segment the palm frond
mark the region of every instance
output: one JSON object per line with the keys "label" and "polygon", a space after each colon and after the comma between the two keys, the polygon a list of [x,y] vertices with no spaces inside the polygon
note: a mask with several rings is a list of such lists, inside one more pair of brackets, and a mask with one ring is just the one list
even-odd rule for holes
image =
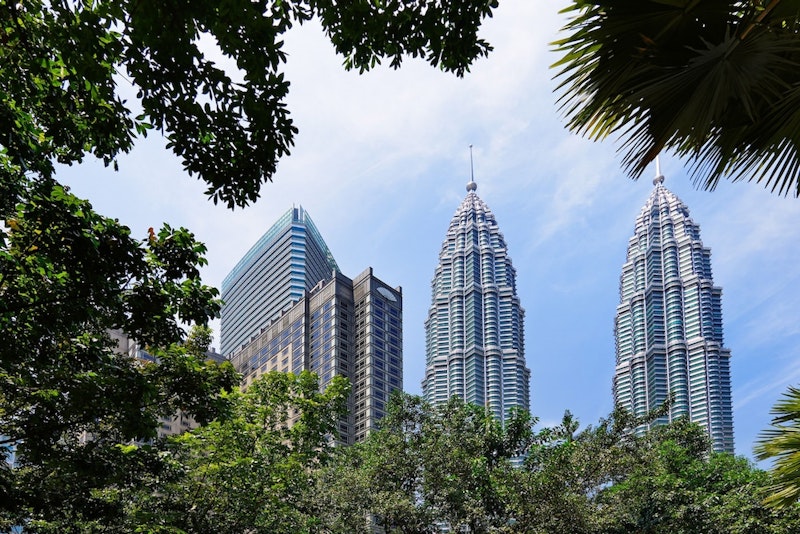
{"label": "palm frond", "polygon": [[661,150],[670,150],[691,160],[694,182],[707,189],[713,189],[721,178],[756,181],[779,194],[800,194],[800,156],[798,152],[798,87],[800,83],[800,9],[797,2],[712,0],[576,0],[564,11],[573,17],[564,29],[568,35],[552,44],[564,56],[552,66],[559,69],[558,103],[570,129],[598,141],[614,133],[620,137],[624,168],[636,179]]}
{"label": "palm frond", "polygon": [[771,473],[771,482],[766,489],[767,495],[764,501],[768,505],[778,507],[790,506],[800,500],[800,389],[790,386],[784,395],[771,410],[774,417],[770,428],[762,432],[754,449],[756,459],[761,460],[773,459],[774,463]]}

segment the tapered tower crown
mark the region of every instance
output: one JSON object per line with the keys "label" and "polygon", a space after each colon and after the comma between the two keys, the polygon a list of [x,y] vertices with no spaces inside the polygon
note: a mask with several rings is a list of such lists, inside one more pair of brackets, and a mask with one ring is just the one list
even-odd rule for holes
{"label": "tapered tower crown", "polygon": [[433,403],[443,403],[455,394],[469,402],[488,407],[498,420],[505,420],[513,407],[529,410],[529,388],[530,372],[525,364],[523,330],[524,314],[516,289],[516,272],[508,255],[505,241],[492,211],[476,194],[477,185],[473,179],[466,186],[467,195],[452,217],[442,246],[432,282],[432,302],[426,322],[426,373],[422,387],[425,399]]}
{"label": "tapered tower crown", "polygon": [[255,335],[272,319],[297,301],[320,281],[330,278],[334,272],[339,271],[337,264],[319,232],[306,211],[301,207],[293,207],[286,212],[251,248],[222,281],[221,296],[225,303],[221,311],[221,352],[227,356],[239,349]]}
{"label": "tapered tower crown", "polygon": [[658,172],[654,181],[655,187],[636,220],[634,235],[629,241],[627,256],[620,279],[620,301],[615,318],[616,368],[613,387],[615,404],[641,416],[658,407],[672,397],[669,413],[653,423],[662,424],[680,417],[686,417],[706,428],[716,451],[734,452],[730,373],[730,350],[724,347],[722,326],[721,289],[713,284],[709,249],[700,241],[700,227],[691,219],[687,206],[663,185],[664,177]]}

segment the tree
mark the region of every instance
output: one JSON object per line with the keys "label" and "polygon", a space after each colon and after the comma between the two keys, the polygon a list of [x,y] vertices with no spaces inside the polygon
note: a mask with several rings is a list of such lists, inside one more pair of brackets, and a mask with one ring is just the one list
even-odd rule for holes
{"label": "tree", "polygon": [[137,529],[150,531],[283,533],[291,534],[315,531],[320,522],[313,482],[314,473],[327,463],[334,444],[331,436],[336,434],[339,419],[346,409],[349,381],[343,377],[334,377],[324,392],[320,392],[317,376],[304,370],[300,375],[276,372],[267,373],[251,384],[244,393],[231,393],[228,398],[232,405],[231,416],[170,439],[168,449],[175,476],[164,485],[157,479],[139,489],[139,495],[130,502],[128,532]]}
{"label": "tree", "polygon": [[364,518],[371,518],[388,533],[437,533],[444,524],[453,532],[491,532],[507,527],[510,520],[506,504],[507,494],[504,483],[513,469],[512,462],[524,453],[531,440],[531,418],[526,413],[516,412],[502,425],[485,408],[467,404],[456,396],[443,406],[431,407],[418,397],[398,393],[391,400],[386,417],[381,422],[381,428],[368,436],[365,442],[338,456],[331,468],[323,472],[321,488],[326,488],[331,514],[349,521],[340,523],[338,532],[371,532]]}
{"label": "tree", "polygon": [[785,533],[796,531],[800,523],[800,509],[776,512],[767,508],[760,502],[759,494],[767,482],[767,474],[753,467],[748,460],[725,453],[712,453],[707,433],[697,425],[682,419],[668,425],[654,428],[639,440],[624,476],[612,485],[601,489],[596,498],[596,529],[603,532],[680,533],[702,532],[719,534],[736,532]]}
{"label": "tree", "polygon": [[187,350],[195,354],[204,354],[209,351],[210,346],[213,341],[213,336],[212,329],[206,325],[199,325],[195,324],[191,329],[184,344]]}
{"label": "tree", "polygon": [[464,403],[460,398],[453,398],[446,405],[436,408],[435,415],[422,429],[425,436],[423,451],[423,463],[425,467],[423,491],[427,505],[437,510],[441,519],[447,523],[453,531],[488,532],[507,525],[511,517],[508,512],[503,483],[513,466],[512,461],[521,459],[531,442],[533,420],[527,412],[516,409],[504,423],[498,422],[487,408]]}
{"label": "tree", "polygon": [[762,432],[755,447],[755,455],[758,460],[774,459],[771,482],[767,489],[769,493],[764,501],[771,506],[782,507],[794,506],[800,498],[800,389],[790,386],[784,395],[773,408],[771,412],[775,416],[772,421],[772,427]]}
{"label": "tree", "polygon": [[[290,87],[279,68],[286,61],[281,36],[293,26],[317,16],[337,50],[346,56],[346,67],[367,70],[386,58],[397,68],[405,55],[421,56],[434,65],[462,76],[474,59],[486,55],[491,47],[476,36],[480,23],[497,4],[480,0],[453,2],[426,0],[412,3],[244,0],[181,2],[173,0],[0,1],[0,243],[0,445],[17,444],[19,469],[0,469],[0,520],[5,525],[24,524],[28,531],[106,530],[119,523],[124,506],[123,493],[166,469],[158,443],[147,443],[155,434],[158,417],[182,408],[203,423],[225,414],[227,397],[219,394],[237,382],[231,367],[205,365],[193,339],[189,348],[181,345],[184,324],[204,324],[219,313],[218,292],[199,281],[205,247],[186,230],[165,226],[136,240],[120,222],[101,215],[57,182],[55,163],[74,165],[90,154],[110,165],[153,127],[163,133],[187,172],[207,182],[209,197],[230,207],[243,206],[258,199],[261,185],[272,178],[279,158],[289,153],[296,131],[283,101]],[[159,366],[141,365],[116,352],[108,330],[121,329],[161,359]],[[235,60],[241,78],[238,82],[205,57],[197,44],[202,36],[211,37],[223,55]],[[134,112],[119,93],[117,84],[132,84],[141,110]]]}
{"label": "tree", "polygon": [[332,464],[318,472],[316,494],[322,510],[321,522],[329,533],[365,533],[373,531],[367,518],[394,534],[437,532],[445,525],[452,531],[541,534],[553,532],[598,533],[762,533],[789,534],[800,529],[800,506],[774,511],[763,504],[759,495],[770,481],[768,475],[743,458],[712,452],[708,435],[701,427],[683,418],[638,435],[634,430],[662,415],[658,410],[642,418],[618,409],[595,425],[580,430],[577,420],[567,411],[560,425],[531,432],[531,419],[518,412],[507,427],[500,427],[483,409],[453,398],[446,406],[431,407],[415,396],[396,396],[380,430],[369,435],[366,441],[336,455]]}
{"label": "tree", "polygon": [[613,449],[605,442],[596,449],[587,446],[587,431],[577,434],[578,423],[567,410],[560,425],[554,428],[543,428],[537,432],[522,468],[511,472],[505,483],[510,516],[514,518],[514,532],[542,533],[557,532],[572,532],[577,534],[591,531],[591,506],[590,493],[609,481],[606,456]]}
{"label": "tree", "polygon": [[[0,197],[13,207],[19,185],[32,173],[48,178],[54,173],[53,160],[70,165],[90,153],[109,164],[133,146],[135,136],[154,128],[166,134],[169,148],[180,158],[186,171],[208,183],[207,193],[215,202],[243,206],[258,199],[261,184],[272,179],[279,158],[289,153],[296,131],[284,101],[290,87],[280,67],[286,61],[282,35],[294,25],[318,17],[337,51],[345,56],[345,67],[366,71],[386,58],[397,69],[406,55],[425,58],[430,64],[462,76],[476,58],[487,55],[491,47],[476,35],[480,25],[498,3],[494,0],[393,2],[310,0],[294,2],[235,0],[186,2],[167,0],[16,2],[0,1],[3,30],[0,57]],[[201,36],[209,36],[224,56],[234,59],[242,81],[236,81],[207,58],[197,44]],[[117,91],[117,83],[133,84],[142,112],[133,113]]]}
{"label": "tree", "polygon": [[437,515],[424,499],[422,493],[425,476],[425,467],[422,456],[424,435],[423,427],[433,415],[431,408],[419,397],[405,394],[394,394],[390,400],[379,430],[368,435],[365,441],[347,449],[338,451],[331,466],[322,472],[318,482],[319,494],[323,496],[331,518],[328,522],[336,527],[336,533],[368,534],[372,532],[371,523],[375,522],[388,533],[434,533]]}
{"label": "tree", "polygon": [[573,17],[563,30],[568,34],[553,44],[562,57],[556,64],[563,94],[559,99],[570,129],[599,140],[617,132],[622,139],[623,163],[632,177],[637,178],[659,153],[668,149],[690,159],[694,180],[708,190],[713,189],[722,177],[763,182],[765,187],[782,195],[800,195],[800,15],[796,2],[776,0],[720,1],[677,0],[573,0],[564,11]]}
{"label": "tree", "polygon": [[[512,471],[512,477],[506,484],[509,490],[509,513],[514,519],[512,532],[541,533],[553,532],[602,533],[732,532],[787,533],[796,531],[800,523],[799,508],[774,512],[760,502],[759,494],[768,482],[767,474],[753,466],[745,459],[726,454],[712,454],[707,433],[700,427],[683,419],[653,429],[642,435],[632,433],[644,421],[620,409],[596,425],[577,432],[576,422],[568,412],[560,426],[540,430],[521,470]],[[655,412],[647,418],[658,417]]]}
{"label": "tree", "polygon": [[[3,445],[14,444],[17,448],[17,468],[9,471],[4,490],[11,497],[0,502],[0,518],[10,524],[24,524],[29,531],[53,529],[61,532],[116,520],[120,513],[117,490],[135,485],[140,478],[161,468],[156,450],[145,442],[155,437],[159,418],[183,409],[202,423],[225,411],[225,403],[217,394],[238,382],[231,365],[207,365],[203,354],[191,353],[179,345],[183,322],[204,323],[218,311],[217,291],[200,283],[198,266],[203,264],[205,248],[187,230],[164,227],[141,242],[132,238],[127,227],[95,213],[90,205],[57,185],[33,184],[26,185],[25,198],[6,220],[8,230],[0,236],[0,432]],[[118,328],[151,348],[161,364],[144,364],[120,353],[108,332]]]}

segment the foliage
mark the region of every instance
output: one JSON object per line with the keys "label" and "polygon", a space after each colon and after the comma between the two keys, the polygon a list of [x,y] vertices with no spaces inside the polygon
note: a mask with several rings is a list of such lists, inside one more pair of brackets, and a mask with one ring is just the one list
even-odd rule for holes
{"label": "foliage", "polygon": [[531,439],[531,417],[521,412],[514,413],[504,428],[485,408],[464,403],[460,398],[454,398],[443,406],[429,407],[418,397],[397,394],[393,398],[387,415],[382,421],[380,430],[369,435],[365,442],[342,454],[323,477],[322,489],[334,495],[326,501],[332,504],[331,513],[339,517],[339,532],[370,532],[364,517],[370,517],[388,532],[401,533],[438,532],[444,524],[452,531],[489,532],[506,524],[509,520],[503,496],[502,482],[513,469],[512,460],[524,452]]}
{"label": "foliage", "polygon": [[683,419],[669,425],[655,428],[640,440],[625,477],[609,487],[601,489],[597,496],[596,529],[603,532],[615,532],[690,533],[694,532],[721,533],[739,532],[782,533],[795,531],[800,523],[800,509],[789,510],[784,513],[776,513],[763,506],[757,494],[767,481],[766,474],[752,466],[747,460],[724,453],[712,453],[707,435],[702,428]]}
{"label": "foliage", "polygon": [[[220,389],[231,388],[236,381],[232,367],[204,364],[204,356],[174,345],[182,336],[181,322],[204,322],[218,312],[217,291],[200,283],[198,266],[203,264],[205,248],[187,231],[166,226],[143,241],[134,240],[126,227],[93,211],[91,205],[47,180],[27,187],[24,199],[6,219],[6,229],[0,232],[0,432],[4,444],[17,444],[18,468],[10,472],[7,489],[11,497],[0,502],[0,516],[11,521],[28,521],[31,532],[54,524],[59,532],[82,521],[103,521],[120,513],[112,490],[132,486],[144,474],[161,469],[156,451],[148,445],[131,446],[131,441],[155,438],[159,417],[174,414],[180,407],[200,421],[210,420],[226,410],[217,395]],[[161,365],[146,365],[120,353],[109,333],[116,328],[151,346]]]}
{"label": "foliage", "polygon": [[[434,65],[460,75],[492,48],[477,36],[478,27],[497,4],[487,0],[396,2],[306,0],[295,2],[265,0],[169,1],[0,0],[0,311],[0,456],[6,457],[8,445],[18,446],[18,468],[11,470],[0,462],[0,529],[23,524],[27,531],[109,531],[120,526],[132,490],[148,483],[154,490],[179,476],[153,439],[159,417],[181,409],[201,423],[226,415],[230,397],[218,394],[236,383],[232,367],[207,365],[200,349],[208,338],[200,333],[179,347],[185,323],[204,324],[218,313],[217,291],[202,284],[198,275],[205,249],[187,230],[166,226],[138,241],[118,221],[100,215],[57,182],[55,164],[73,165],[90,154],[115,167],[118,155],[131,151],[136,137],[156,128],[188,172],[207,182],[209,197],[230,207],[246,205],[258,199],[261,185],[273,177],[279,158],[289,153],[296,130],[284,103],[290,85],[282,73],[284,32],[316,16],[349,67],[365,71],[386,58],[397,68],[405,55],[421,56]],[[120,330],[144,346],[159,359],[159,366],[139,363],[117,353],[109,331]],[[223,57],[234,60],[238,72],[226,73],[201,51],[200,41],[215,44]],[[132,85],[137,103],[129,105],[117,84]]]}
{"label": "foliage", "polygon": [[755,532],[793,532],[800,524],[799,509],[776,514],[759,503],[758,492],[766,483],[766,474],[752,466],[747,460],[722,453],[712,453],[708,436],[702,428],[683,419],[653,429],[640,437],[630,432],[643,422],[623,411],[615,411],[609,418],[574,435],[569,430],[572,416],[567,416],[561,426],[541,431],[538,445],[528,458],[511,495],[523,495],[514,504],[517,532],[548,532],[563,531],[592,533]]}
{"label": "foliage", "polygon": [[131,529],[154,531],[282,533],[293,534],[313,531],[319,524],[316,498],[312,481],[313,473],[328,461],[340,416],[344,413],[350,384],[346,378],[335,376],[324,392],[320,392],[317,376],[305,371],[299,375],[275,372],[266,374],[249,386],[245,393],[232,393],[227,397],[232,405],[231,417],[213,422],[196,430],[171,438],[169,449],[174,471],[181,474],[154,492],[152,486],[142,488],[140,496],[130,504]]}
{"label": "foliage", "polygon": [[418,397],[396,393],[390,400],[379,431],[369,434],[365,441],[338,453],[332,466],[322,472],[318,484],[320,495],[325,496],[330,523],[336,528],[333,532],[372,533],[371,522],[379,523],[388,532],[404,533],[416,532],[421,534],[435,531],[436,514],[419,498],[424,478],[424,468],[422,460],[423,438],[422,427],[432,415],[429,407]]}
{"label": "foliage", "polygon": [[190,331],[184,344],[187,350],[195,354],[204,354],[209,351],[211,344],[213,341],[213,331],[208,325],[194,325]]}
{"label": "foliage", "polygon": [[620,133],[625,164],[631,176],[637,177],[660,152],[667,150],[689,157],[695,181],[712,190],[723,176],[760,182],[780,195],[800,195],[800,32],[800,10],[796,2],[755,0],[574,0],[564,11],[573,17],[563,30],[568,34],[553,44],[563,56],[554,66],[559,68],[561,103],[570,129],[600,140],[612,133]]}
{"label": "foliage", "polygon": [[455,398],[447,406],[431,407],[415,396],[396,396],[381,430],[370,435],[366,441],[340,453],[333,464],[319,473],[317,489],[327,533],[371,533],[368,517],[391,533],[439,532],[444,525],[452,531],[507,533],[670,533],[674,532],[743,533],[788,533],[800,528],[800,507],[774,511],[761,504],[759,494],[768,482],[768,476],[741,457],[712,453],[708,437],[704,429],[683,419],[638,435],[632,431],[660,415],[659,411],[640,419],[620,409],[595,425],[579,431],[579,424],[568,411],[559,425],[531,433],[529,417],[517,413],[512,424],[502,429],[482,408],[467,405]]}
{"label": "foliage", "polygon": [[771,471],[772,479],[767,491],[769,492],[765,502],[769,505],[777,507],[783,507],[794,506],[800,498],[800,389],[790,386],[785,394],[773,408],[771,412],[774,416],[771,428],[763,431],[755,448],[756,458],[760,460],[774,459],[774,465]]}
{"label": "foliage", "polygon": [[[282,46],[285,31],[316,16],[338,52],[346,56],[345,67],[366,71],[387,58],[396,69],[405,55],[425,58],[429,63],[462,76],[476,58],[487,55],[492,47],[476,35],[481,23],[498,3],[493,0],[396,2],[308,0],[285,2],[269,0],[204,0],[189,3],[177,0],[71,1],[0,1],[2,26],[0,58],[0,198],[13,204],[27,172],[51,178],[54,160],[66,164],[80,162],[89,152],[109,164],[132,148],[135,136],[154,128],[165,134],[169,147],[181,160],[185,170],[208,183],[207,195],[232,207],[256,201],[262,184],[272,179],[279,159],[288,154],[297,130],[284,103],[290,86],[281,69],[287,58]],[[239,73],[227,73],[203,54],[198,42],[215,43],[221,55],[234,61]],[[143,111],[134,113],[117,90],[117,83],[131,84]]]}

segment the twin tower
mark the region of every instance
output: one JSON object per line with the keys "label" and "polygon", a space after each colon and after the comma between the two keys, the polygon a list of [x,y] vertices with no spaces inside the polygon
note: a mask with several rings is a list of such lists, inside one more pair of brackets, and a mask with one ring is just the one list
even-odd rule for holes
{"label": "twin tower", "polygon": [[[347,376],[353,385],[348,416],[340,422],[340,442],[361,441],[383,415],[391,390],[402,389],[402,288],[393,288],[373,276],[371,268],[352,280],[342,275],[321,235],[303,208],[292,208],[247,253],[222,283],[221,350],[244,375],[244,386],[267,370],[299,371],[305,369],[319,373],[322,386],[335,375]],[[715,451],[734,452],[729,352],[722,343],[721,289],[713,285],[709,249],[704,247],[686,206],[663,185],[663,176],[657,176],[653,192],[638,217],[620,280],[620,301],[615,318],[616,362],[613,390],[615,404],[641,416],[670,400],[668,413],[639,430],[685,416],[707,429]],[[426,364],[422,395],[430,403],[442,403],[454,395],[489,409],[501,421],[515,408],[530,410],[530,373],[524,355],[524,312],[517,293],[515,271],[494,214],[478,196],[475,181],[467,183],[467,195],[450,221],[432,281],[432,301],[425,324]]]}

